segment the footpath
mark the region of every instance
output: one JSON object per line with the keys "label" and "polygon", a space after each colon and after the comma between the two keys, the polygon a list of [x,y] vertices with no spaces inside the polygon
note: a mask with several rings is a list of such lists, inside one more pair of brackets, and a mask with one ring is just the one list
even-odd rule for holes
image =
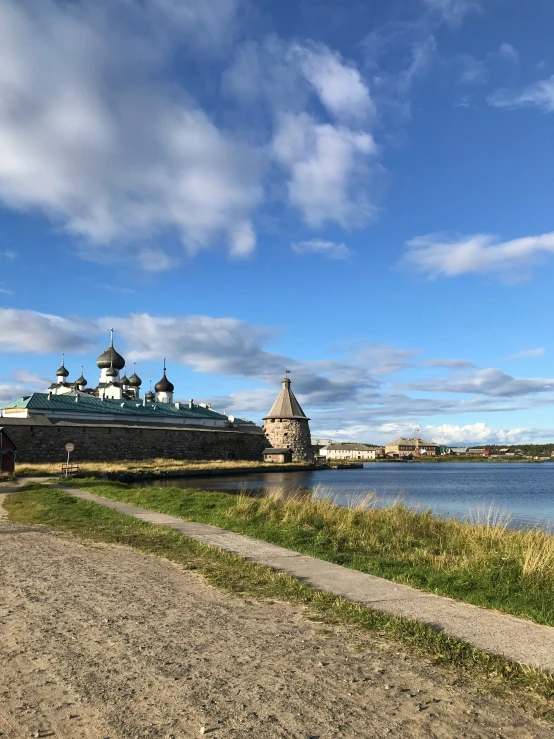
{"label": "footpath", "polygon": [[94,495],[82,490],[56,485],[58,489],[77,498],[98,504],[140,520],[160,526],[166,526],[192,539],[289,574],[313,587],[362,604],[379,611],[425,623],[448,635],[459,639],[488,653],[500,655],[509,660],[554,673],[554,628],[420,591],[388,580],[321,560],[247,536],[228,531],[214,526],[189,521]]}

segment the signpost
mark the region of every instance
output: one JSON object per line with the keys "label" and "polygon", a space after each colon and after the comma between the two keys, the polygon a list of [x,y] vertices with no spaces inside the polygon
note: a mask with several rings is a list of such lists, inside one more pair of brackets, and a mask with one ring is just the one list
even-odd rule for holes
{"label": "signpost", "polygon": [[68,475],[69,461],[70,457],[70,453],[74,451],[75,447],[73,443],[68,443],[65,445],[65,449],[67,452],[67,460],[66,465],[65,478],[67,479]]}

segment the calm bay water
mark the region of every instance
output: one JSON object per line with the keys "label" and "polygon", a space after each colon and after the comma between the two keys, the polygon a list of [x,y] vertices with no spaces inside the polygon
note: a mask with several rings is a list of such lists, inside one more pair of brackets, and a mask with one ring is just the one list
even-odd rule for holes
{"label": "calm bay water", "polygon": [[159,485],[236,492],[244,488],[253,495],[262,495],[275,488],[309,492],[315,490],[319,496],[331,495],[342,505],[348,506],[362,494],[375,490],[380,505],[389,505],[400,497],[404,504],[419,510],[430,509],[433,513],[461,518],[474,517],[491,507],[509,515],[513,526],[524,527],[539,525],[554,531],[554,463],[388,463],[366,464],[363,469],[323,470],[310,472],[270,473],[251,475],[169,480],[154,484]]}

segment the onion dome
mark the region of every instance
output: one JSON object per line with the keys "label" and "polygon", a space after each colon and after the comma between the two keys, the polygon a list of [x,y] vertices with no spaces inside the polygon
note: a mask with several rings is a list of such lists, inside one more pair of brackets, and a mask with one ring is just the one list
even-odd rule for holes
{"label": "onion dome", "polygon": [[112,367],[119,371],[125,367],[125,359],[114,349],[113,342],[113,328],[111,331],[111,336],[110,347],[102,354],[100,356],[97,361],[97,366],[101,369],[107,369]]}
{"label": "onion dome", "polygon": [[142,385],[142,381],[140,377],[136,374],[135,367],[137,366],[134,366],[134,370],[132,375],[130,377],[128,383],[131,387],[135,387],[137,388],[141,386]]}
{"label": "onion dome", "polygon": [[113,365],[108,369],[107,368],[106,375],[108,377],[117,377],[117,371]]}
{"label": "onion dome", "polygon": [[156,392],[174,392],[174,386],[167,378],[165,372],[162,378],[157,384],[156,382],[155,388]]}
{"label": "onion dome", "polygon": [[65,361],[64,357],[66,355],[62,354],[62,364],[58,370],[56,372],[56,376],[61,377],[67,378],[69,376],[69,372],[68,371],[65,367]]}
{"label": "onion dome", "polygon": [[149,402],[151,402],[155,400],[155,396],[153,392],[150,389],[145,395],[145,400]]}
{"label": "onion dome", "polygon": [[142,381],[140,377],[135,373],[133,373],[130,377],[128,381],[128,384],[132,387],[140,387],[142,383]]}
{"label": "onion dome", "polygon": [[122,378],[120,380],[120,384],[124,386],[128,386],[129,384],[129,380],[126,375],[125,373]]}
{"label": "onion dome", "polygon": [[80,386],[85,386],[87,385],[87,381],[84,377],[82,372],[81,375],[75,382],[75,385]]}
{"label": "onion dome", "polygon": [[166,371],[165,360],[164,361],[164,367],[163,376],[161,380],[157,384],[156,382],[155,388],[156,392],[174,392],[174,385],[167,379],[166,375]]}

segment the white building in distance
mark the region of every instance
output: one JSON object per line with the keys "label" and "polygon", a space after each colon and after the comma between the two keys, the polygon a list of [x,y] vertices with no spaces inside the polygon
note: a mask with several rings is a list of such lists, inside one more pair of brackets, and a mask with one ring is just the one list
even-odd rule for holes
{"label": "white building in distance", "polygon": [[327,459],[342,460],[374,460],[383,455],[383,449],[372,447],[366,444],[346,443],[332,443],[322,448],[319,453],[323,457]]}

